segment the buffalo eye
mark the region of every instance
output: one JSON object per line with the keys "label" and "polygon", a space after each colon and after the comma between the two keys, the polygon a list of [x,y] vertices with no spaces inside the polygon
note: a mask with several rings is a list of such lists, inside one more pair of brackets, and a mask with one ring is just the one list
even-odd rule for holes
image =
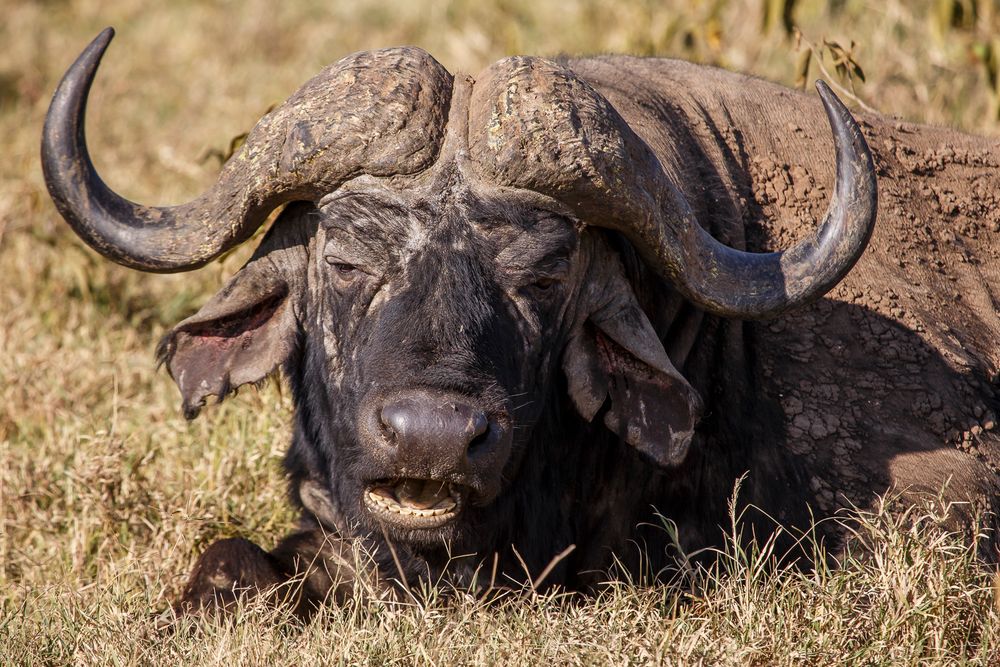
{"label": "buffalo eye", "polygon": [[563,258],[559,258],[554,261],[547,261],[534,276],[530,286],[531,289],[537,292],[547,292],[560,283],[566,278],[569,270],[569,263],[567,259]]}
{"label": "buffalo eye", "polygon": [[352,264],[345,262],[334,256],[326,256],[325,260],[334,270],[337,277],[345,281],[352,281],[363,272],[358,267]]}

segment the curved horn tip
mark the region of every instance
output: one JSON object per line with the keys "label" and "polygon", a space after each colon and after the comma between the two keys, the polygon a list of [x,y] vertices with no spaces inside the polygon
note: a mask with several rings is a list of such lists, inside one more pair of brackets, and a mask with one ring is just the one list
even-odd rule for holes
{"label": "curved horn tip", "polygon": [[819,94],[824,97],[832,93],[830,86],[822,79],[817,79],[815,82],[815,86]]}
{"label": "curved horn tip", "polygon": [[98,43],[106,47],[108,43],[112,40],[115,35],[115,29],[109,25],[101,31],[92,43],[98,44]]}
{"label": "curved horn tip", "polygon": [[115,29],[109,26],[103,29],[90,43],[82,53],[80,59],[88,59],[92,57],[101,58],[115,35]]}
{"label": "curved horn tip", "polygon": [[68,69],[59,84],[54,95],[54,103],[65,88],[72,87],[82,83],[84,98],[88,94],[99,65],[107,49],[115,34],[114,28],[109,26],[100,32],[87,46]]}
{"label": "curved horn tip", "polygon": [[834,113],[841,116],[848,115],[853,122],[853,117],[847,107],[826,82],[821,79],[817,79],[815,83],[815,87],[829,117],[832,117]]}

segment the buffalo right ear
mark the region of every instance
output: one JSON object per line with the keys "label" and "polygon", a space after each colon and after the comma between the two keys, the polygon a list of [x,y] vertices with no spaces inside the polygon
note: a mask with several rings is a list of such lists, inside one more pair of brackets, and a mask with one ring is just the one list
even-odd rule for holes
{"label": "buffalo right ear", "polygon": [[602,262],[605,281],[599,295],[590,295],[587,318],[573,329],[563,356],[563,366],[570,396],[578,412],[590,422],[607,403],[604,424],[638,451],[661,467],[672,468],[680,465],[687,455],[703,405],[698,393],[673,365],[653,327],[639,305],[616,259]]}
{"label": "buffalo right ear", "polygon": [[307,221],[295,214],[300,211],[286,209],[253,256],[202,309],[170,330],[160,343],[157,355],[181,390],[185,418],[194,419],[210,396],[221,401],[242,385],[261,382],[279,367],[294,350],[297,332],[297,310],[305,274],[308,239],[300,223]]}

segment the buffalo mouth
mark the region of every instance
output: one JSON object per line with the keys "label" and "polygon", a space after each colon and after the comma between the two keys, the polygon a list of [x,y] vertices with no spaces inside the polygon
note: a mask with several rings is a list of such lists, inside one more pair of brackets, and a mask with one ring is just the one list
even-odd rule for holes
{"label": "buffalo mouth", "polygon": [[463,495],[459,487],[444,481],[436,480],[408,478],[375,482],[369,485],[364,494],[364,502],[368,510],[380,521],[404,528],[419,528],[423,529],[441,527],[457,517],[462,508]]}

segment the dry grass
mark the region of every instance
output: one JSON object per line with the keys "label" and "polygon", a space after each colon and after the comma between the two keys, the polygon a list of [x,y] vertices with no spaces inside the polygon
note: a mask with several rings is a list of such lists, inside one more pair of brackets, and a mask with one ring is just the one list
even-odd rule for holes
{"label": "dry grass", "polygon": [[[269,547],[294,521],[285,499],[280,460],[287,439],[289,402],[276,383],[250,391],[188,425],[180,415],[175,387],[153,364],[153,346],[166,327],[193,311],[240,261],[238,256],[185,276],[148,276],[110,265],[81,247],[48,203],[37,159],[41,120],[58,76],[82,46],[106,24],[120,30],[95,88],[89,131],[98,167],[115,189],[146,203],[186,200],[211,182],[218,164],[199,157],[226,143],[325,64],[353,50],[404,43],[423,45],[451,69],[476,70],[506,53],[625,52],[681,56],[752,72],[790,84],[797,78],[794,43],[779,26],[763,31],[764,0],[659,1],[525,0],[388,3],[369,0],[340,1],[171,3],[0,0],[0,428],[0,662],[11,664],[286,663],[757,663],[987,663],[999,645],[992,582],[960,540],[934,529],[934,503],[901,519],[883,511],[861,519],[871,556],[847,560],[842,569],[805,574],[760,567],[769,554],[725,553],[716,572],[691,572],[683,591],[616,586],[589,602],[527,595],[489,606],[459,596],[457,602],[395,607],[369,603],[329,610],[307,628],[250,607],[234,623],[183,628],[171,635],[158,634],[153,617],[176,591],[198,552],[216,538],[239,534]],[[997,134],[996,101],[981,54],[1000,26],[988,2],[843,2],[799,1],[794,17],[809,41],[858,42],[853,54],[867,76],[857,95],[872,107],[921,121],[958,124],[973,131]],[[977,6],[980,14],[939,17],[945,6]]]}
{"label": "dry grass", "polygon": [[611,585],[595,599],[580,600],[556,594],[537,595],[525,590],[489,604],[455,591],[431,591],[419,602],[389,604],[358,599],[342,607],[327,606],[307,625],[263,605],[243,605],[232,622],[208,622],[190,618],[165,631],[152,611],[160,603],[154,590],[165,583],[155,576],[144,584],[142,572],[128,571],[96,581],[83,590],[55,586],[7,595],[0,617],[0,640],[10,664],[257,664],[640,664],[927,664],[961,662],[989,665],[1000,647],[991,577],[983,571],[967,541],[936,527],[946,508],[932,499],[899,515],[884,510],[863,514],[855,525],[860,556],[845,555],[838,568],[808,572],[776,569],[767,546],[751,553],[732,546],[722,551],[715,569],[687,571],[674,587],[637,587],[626,584]]}

